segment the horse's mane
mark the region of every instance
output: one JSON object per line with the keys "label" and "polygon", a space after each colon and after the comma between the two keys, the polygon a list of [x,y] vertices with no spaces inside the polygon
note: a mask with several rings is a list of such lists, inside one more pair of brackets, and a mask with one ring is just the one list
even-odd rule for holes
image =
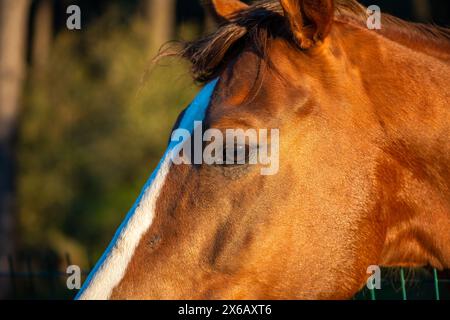
{"label": "horse's mane", "polygon": [[[281,36],[294,45],[294,41],[283,19],[283,10],[278,0],[263,0],[255,3],[245,10],[234,16],[230,20],[223,24],[213,33],[195,41],[181,43],[181,47],[174,52],[166,54],[180,56],[189,60],[192,64],[192,73],[195,80],[202,83],[209,81],[217,75],[232,57],[237,54],[246,46],[262,57],[267,57],[269,39]],[[440,50],[447,55],[450,51],[450,29],[426,24],[407,22],[399,18],[386,14],[382,14],[382,29],[378,33],[399,42],[420,44]],[[335,20],[340,22],[349,23],[366,28],[367,16],[367,9],[355,0],[335,0]]]}

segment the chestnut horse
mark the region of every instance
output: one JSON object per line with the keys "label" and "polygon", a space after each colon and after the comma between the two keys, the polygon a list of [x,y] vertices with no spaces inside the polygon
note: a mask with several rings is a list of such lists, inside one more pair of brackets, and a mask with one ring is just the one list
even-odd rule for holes
{"label": "chestnut horse", "polygon": [[369,265],[412,267],[430,265],[440,269],[450,267],[450,31],[442,28],[414,24],[383,14],[381,30],[368,30],[366,9],[353,0],[270,0],[248,5],[236,0],[214,0],[214,8],[222,23],[216,32],[200,40],[182,44],[177,54],[192,61],[194,80],[208,84],[194,104],[179,120],[185,123],[204,116],[204,128],[276,128],[280,130],[279,173],[271,176],[261,175],[257,165],[172,165],[165,159],[79,294],[79,299],[349,299],[365,285]]}

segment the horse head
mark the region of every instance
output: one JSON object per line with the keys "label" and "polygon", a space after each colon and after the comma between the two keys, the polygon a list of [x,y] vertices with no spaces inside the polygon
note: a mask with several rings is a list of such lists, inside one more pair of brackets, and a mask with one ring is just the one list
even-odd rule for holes
{"label": "horse head", "polygon": [[[78,296],[83,299],[162,299],[181,298],[185,299],[350,298],[361,289],[368,277],[367,268],[372,265],[418,266],[428,264],[441,268],[450,266],[450,145],[448,137],[450,126],[449,92],[446,86],[450,81],[447,31],[425,30],[411,26],[409,31],[395,17],[386,18],[383,31],[368,30],[365,24],[366,9],[353,1],[313,0],[271,0],[248,5],[238,1],[214,0],[214,9],[223,22],[216,32],[202,39],[184,44],[177,54],[191,61],[194,79],[207,85],[191,106],[181,115],[168,151],[110,246]],[[235,139],[227,134],[232,128],[245,136]],[[209,146],[209,161],[204,158]],[[174,164],[173,149],[178,157]]]}

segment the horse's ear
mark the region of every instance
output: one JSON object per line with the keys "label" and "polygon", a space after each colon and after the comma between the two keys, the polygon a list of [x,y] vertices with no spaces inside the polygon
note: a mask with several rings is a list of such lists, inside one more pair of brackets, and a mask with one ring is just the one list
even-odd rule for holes
{"label": "horse's ear", "polygon": [[288,20],[289,26],[296,40],[300,47],[306,49],[310,48],[326,38],[330,32],[334,17],[334,0],[279,0],[284,11],[285,18]]}
{"label": "horse's ear", "polygon": [[248,8],[249,6],[243,2],[242,2],[238,0],[212,0],[212,2],[215,12],[219,17],[223,19],[227,19],[231,17],[239,12]]}

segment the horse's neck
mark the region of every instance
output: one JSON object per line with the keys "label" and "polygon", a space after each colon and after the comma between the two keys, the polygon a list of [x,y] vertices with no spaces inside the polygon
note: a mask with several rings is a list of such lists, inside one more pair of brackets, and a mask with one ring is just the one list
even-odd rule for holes
{"label": "horse's neck", "polygon": [[368,35],[364,45],[349,54],[358,66],[367,96],[372,103],[373,112],[383,131],[383,141],[380,145],[381,155],[378,175],[383,206],[381,212],[385,215],[388,227],[382,262],[386,265],[400,265],[411,266],[429,264],[439,267],[450,267],[450,108],[450,94],[448,88],[450,81],[450,64],[443,60],[378,35]]}

